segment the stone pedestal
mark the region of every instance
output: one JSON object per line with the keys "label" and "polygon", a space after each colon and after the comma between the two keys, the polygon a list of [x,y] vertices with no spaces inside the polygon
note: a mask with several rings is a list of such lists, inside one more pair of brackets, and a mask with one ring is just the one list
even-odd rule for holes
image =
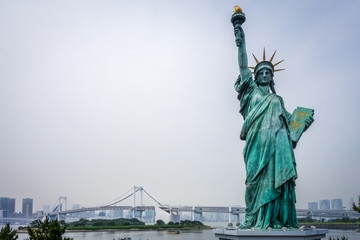
{"label": "stone pedestal", "polygon": [[221,240],[279,240],[319,240],[326,237],[326,233],[329,231],[325,229],[306,229],[302,230],[298,229],[294,230],[234,230],[218,229],[214,229],[215,236]]}

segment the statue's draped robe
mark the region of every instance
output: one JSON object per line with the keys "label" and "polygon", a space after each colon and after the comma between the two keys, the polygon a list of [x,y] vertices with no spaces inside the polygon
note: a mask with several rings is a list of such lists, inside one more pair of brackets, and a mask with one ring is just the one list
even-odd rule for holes
{"label": "statue's draped robe", "polygon": [[253,81],[250,71],[246,78],[241,80],[240,76],[235,84],[235,88],[238,93],[238,98],[240,101],[240,112],[243,116],[245,120],[241,131],[240,138],[247,141],[243,152],[246,166],[246,190],[245,194],[246,208],[246,214],[244,222],[241,225],[242,228],[249,228],[253,227],[261,229],[265,229],[269,227],[276,228],[288,227],[293,228],[298,228],[295,205],[295,180],[297,176],[295,159],[292,144],[289,133],[288,122],[291,115],[286,110],[282,98],[275,94],[262,92]]}

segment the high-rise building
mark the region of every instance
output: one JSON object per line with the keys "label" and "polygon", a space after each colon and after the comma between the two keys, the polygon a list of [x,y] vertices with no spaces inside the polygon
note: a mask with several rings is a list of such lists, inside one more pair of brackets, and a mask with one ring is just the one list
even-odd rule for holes
{"label": "high-rise building", "polygon": [[23,200],[22,209],[22,213],[24,217],[31,217],[33,214],[33,199],[28,198],[24,198]]}
{"label": "high-rise building", "polygon": [[9,217],[13,217],[15,214],[15,207],[16,199],[14,198],[10,198],[9,201],[9,209],[8,211]]}
{"label": "high-rise building", "polygon": [[44,216],[44,211],[40,210],[36,211],[35,215],[36,217],[40,217]]}
{"label": "high-rise building", "polygon": [[316,202],[309,202],[308,205],[308,209],[311,210],[318,210],[318,203]]}
{"label": "high-rise building", "polygon": [[330,200],[324,199],[326,200],[320,200],[320,210],[330,210]]}
{"label": "high-rise building", "polygon": [[0,200],[0,205],[1,217],[8,217],[9,209],[9,198],[7,197],[1,197]]}
{"label": "high-rise building", "polygon": [[9,206],[9,198],[7,197],[1,197],[0,200],[0,210],[8,210]]}
{"label": "high-rise building", "polygon": [[342,199],[332,199],[331,202],[331,210],[342,210],[343,208],[343,204]]}

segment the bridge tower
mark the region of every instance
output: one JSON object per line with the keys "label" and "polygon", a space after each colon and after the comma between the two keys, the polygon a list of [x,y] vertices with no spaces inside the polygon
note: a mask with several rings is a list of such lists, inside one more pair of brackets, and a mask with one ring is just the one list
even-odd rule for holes
{"label": "bridge tower", "polygon": [[[134,191],[133,196],[133,218],[136,218],[135,214],[136,212],[136,206],[137,208],[136,201],[136,194],[139,190],[140,192],[140,207],[142,207],[143,205],[143,190],[144,190],[142,186],[134,186],[133,191]],[[140,220],[142,217],[142,212],[141,208],[138,209],[138,210],[140,213]]]}
{"label": "bridge tower", "polygon": [[[67,209],[67,197],[65,196],[59,196],[58,203],[56,207],[54,208],[53,212],[58,212],[58,214],[56,216],[57,219],[60,220],[60,212],[68,210]],[[65,205],[65,209],[63,209],[63,205]]]}
{"label": "bridge tower", "polygon": [[[58,211],[65,211],[67,210],[67,197],[65,196],[59,196],[58,205],[59,206]],[[65,205],[65,209],[63,210],[63,204]]]}

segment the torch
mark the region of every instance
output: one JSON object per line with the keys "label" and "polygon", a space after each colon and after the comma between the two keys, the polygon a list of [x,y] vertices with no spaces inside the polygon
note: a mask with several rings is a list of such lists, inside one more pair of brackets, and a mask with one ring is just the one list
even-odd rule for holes
{"label": "torch", "polygon": [[234,6],[234,12],[231,18],[231,21],[234,27],[235,27],[236,24],[240,24],[241,25],[245,22],[246,18],[244,13],[243,13],[241,8],[238,6]]}

